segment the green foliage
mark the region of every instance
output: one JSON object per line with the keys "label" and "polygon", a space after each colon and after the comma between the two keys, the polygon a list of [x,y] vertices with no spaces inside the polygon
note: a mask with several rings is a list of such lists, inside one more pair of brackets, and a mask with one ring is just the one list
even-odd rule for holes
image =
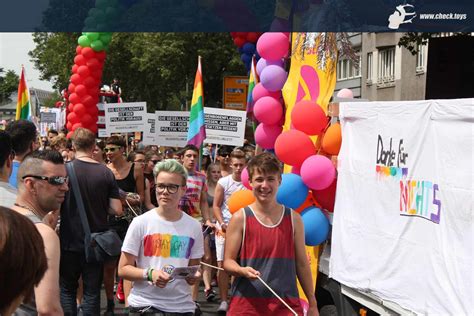
{"label": "green foliage", "polygon": [[29,55],[37,68],[41,74],[40,79],[53,82],[53,87],[58,90],[60,90],[67,87],[71,73],[71,68],[74,62],[75,51],[77,44],[77,40],[80,34],[78,33],[33,33],[33,39],[36,45],[35,49],[29,52]]}
{"label": "green foliage", "polygon": [[1,68],[0,69],[0,103],[2,103],[9,100],[10,95],[15,91],[18,89],[19,80],[19,76],[13,71],[9,69],[3,76],[4,70],[5,69]]}
{"label": "green foliage", "polygon": [[[198,56],[202,56],[202,68],[204,84],[204,96],[205,106],[220,106],[222,101],[222,84],[224,75],[247,75],[246,71],[239,54],[228,33],[113,33],[106,59],[103,76],[103,83],[109,84],[115,76],[120,80],[123,100],[131,102],[138,101],[146,101],[149,111],[158,110],[181,110],[190,105],[197,64]],[[48,34],[38,33],[33,36],[38,46],[30,53],[42,75],[42,79],[54,80],[56,88],[66,87],[70,76],[78,38],[81,34],[63,33]]]}
{"label": "green foliage", "polygon": [[426,33],[406,32],[400,39],[398,45],[400,47],[405,47],[412,55],[416,55],[418,52],[420,46],[422,45],[426,45],[433,34],[437,34],[435,33]]}

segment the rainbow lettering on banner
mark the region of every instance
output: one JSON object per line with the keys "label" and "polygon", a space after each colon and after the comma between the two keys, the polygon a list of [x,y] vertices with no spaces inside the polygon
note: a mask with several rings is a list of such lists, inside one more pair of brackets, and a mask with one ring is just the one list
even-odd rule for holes
{"label": "rainbow lettering on banner", "polygon": [[[441,202],[439,199],[439,185],[430,181],[422,180],[407,179],[409,168],[404,166],[407,162],[408,154],[404,152],[403,139],[399,141],[398,153],[392,149],[392,138],[390,138],[389,144],[389,148],[384,148],[382,136],[378,135],[377,152],[377,158],[376,173],[379,180],[385,180],[390,178],[399,180],[400,188],[400,192],[399,207],[401,216],[413,216],[426,219],[439,225],[441,216]],[[397,166],[393,166],[396,160]]]}
{"label": "rainbow lettering on banner", "polygon": [[168,234],[154,234],[150,235],[146,235],[144,239],[144,254],[146,257],[183,258],[188,259],[190,256],[192,248],[195,242],[193,238],[186,236],[179,236]]}

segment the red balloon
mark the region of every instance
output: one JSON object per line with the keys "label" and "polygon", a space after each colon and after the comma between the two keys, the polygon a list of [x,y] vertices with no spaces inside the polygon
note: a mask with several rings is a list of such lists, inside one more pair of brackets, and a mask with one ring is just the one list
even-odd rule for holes
{"label": "red balloon", "polygon": [[275,152],[277,156],[280,160],[286,164],[294,166],[300,166],[308,157],[316,154],[316,151],[314,145],[309,136],[302,132],[297,130],[289,130],[284,132],[276,139],[275,146]]}
{"label": "red balloon", "polygon": [[67,121],[71,123],[71,124],[75,124],[79,122],[79,117],[73,112],[72,112],[67,115]]}
{"label": "red balloon", "polygon": [[73,108],[73,112],[79,117],[80,117],[82,122],[83,119],[81,117],[86,113],[86,107],[81,103],[77,103],[79,104],[75,104]]}
{"label": "red balloon", "polygon": [[66,137],[69,139],[73,136],[73,131],[72,131],[68,132],[68,133]]}
{"label": "red balloon", "polygon": [[81,77],[85,78],[89,76],[90,75],[90,71],[88,67],[86,65],[82,65],[81,67],[80,65],[77,71],[77,72]]}
{"label": "red balloon", "polygon": [[247,32],[235,32],[235,33],[237,37],[241,37],[245,38],[247,34]]}
{"label": "red balloon", "polygon": [[326,127],[328,122],[326,114],[323,110],[316,102],[304,100],[296,103],[292,111],[291,116],[293,126],[298,130],[303,132],[309,135],[318,135],[322,133]]}
{"label": "red balloon", "polygon": [[79,44],[76,48],[76,54],[81,54],[82,48]]}
{"label": "red balloon", "polygon": [[245,38],[239,37],[235,37],[234,39],[234,43],[237,47],[241,48],[245,43]]}
{"label": "red balloon", "polygon": [[234,38],[236,36],[236,32],[230,32],[231,37]]}
{"label": "red balloon", "polygon": [[97,58],[91,58],[89,59],[88,59],[86,63],[90,70],[91,69],[97,69],[101,67],[101,64]]}
{"label": "red balloon", "polygon": [[91,96],[87,94],[85,95],[81,98],[81,103],[86,107],[94,106],[95,105],[93,97],[91,97]]}
{"label": "red balloon", "polygon": [[87,90],[86,86],[85,86],[81,84],[82,85],[77,85],[75,91],[76,94],[81,97],[87,94],[88,90]]}
{"label": "red balloon", "polygon": [[87,108],[87,113],[91,115],[93,117],[97,117],[99,112],[98,108],[96,107],[98,106],[92,106]]}
{"label": "red balloon", "polygon": [[330,186],[325,189],[321,190],[312,190],[312,194],[314,198],[322,207],[330,212],[334,212],[335,199],[337,184],[337,177]]}
{"label": "red balloon", "polygon": [[80,65],[78,66],[84,65],[86,64],[86,60],[83,55],[77,55],[76,57],[75,55],[74,62],[75,64]]}
{"label": "red balloon", "polygon": [[89,126],[97,122],[95,121],[94,121],[92,116],[89,114],[88,113],[84,114],[81,118],[81,121],[84,126]]}
{"label": "red balloon", "polygon": [[106,52],[104,51],[99,51],[101,52],[96,52],[95,54],[99,61],[104,61],[106,57]]}
{"label": "red balloon", "polygon": [[72,124],[71,122],[67,122],[66,127],[68,130],[71,130],[73,125]]}
{"label": "red balloon", "polygon": [[73,104],[74,104],[78,103],[80,99],[78,95],[75,93],[71,93],[73,94],[70,94],[69,98],[69,102]]}
{"label": "red balloon", "polygon": [[96,86],[98,85],[96,80],[91,76],[89,76],[84,79],[83,83],[87,88],[91,88]]}
{"label": "red balloon", "polygon": [[99,69],[94,69],[90,72],[92,77],[100,81],[100,80],[102,76],[102,71]]}
{"label": "red balloon", "polygon": [[73,74],[70,79],[70,80],[73,84],[77,85],[81,84],[83,80],[81,76],[78,74]]}
{"label": "red balloon", "polygon": [[71,83],[68,85],[68,90],[69,94],[71,94],[75,92],[75,86],[76,88],[75,84]]}
{"label": "red balloon", "polygon": [[98,130],[98,128],[97,124],[94,124],[90,126],[89,125],[88,129],[95,134],[97,134]]}
{"label": "red balloon", "polygon": [[72,67],[72,73],[75,74],[76,74],[79,67],[77,64],[74,64]]}
{"label": "red balloon", "polygon": [[248,42],[255,43],[257,42],[259,36],[258,35],[256,32],[251,32],[247,33],[246,37],[246,41]]}
{"label": "red balloon", "polygon": [[79,122],[80,123],[77,123],[73,124],[72,129],[72,131],[74,131],[79,128],[83,127],[83,124]]}
{"label": "red balloon", "polygon": [[81,52],[82,56],[84,56],[84,58],[89,59],[94,57],[95,55],[95,54],[94,50],[90,47],[84,47]]}

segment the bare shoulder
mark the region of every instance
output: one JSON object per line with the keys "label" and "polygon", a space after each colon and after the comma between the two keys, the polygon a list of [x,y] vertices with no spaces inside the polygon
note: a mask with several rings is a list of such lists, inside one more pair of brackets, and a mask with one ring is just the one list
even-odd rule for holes
{"label": "bare shoulder", "polygon": [[45,224],[41,223],[35,225],[43,239],[45,246],[48,245],[54,245],[52,246],[58,245],[59,248],[59,238],[56,232],[49,226]]}

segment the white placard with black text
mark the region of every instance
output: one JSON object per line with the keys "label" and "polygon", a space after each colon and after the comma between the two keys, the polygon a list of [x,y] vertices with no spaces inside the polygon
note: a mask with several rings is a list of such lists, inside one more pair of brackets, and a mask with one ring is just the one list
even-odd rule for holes
{"label": "white placard with black text", "polygon": [[155,139],[156,133],[156,113],[147,113],[146,127],[143,133],[143,145],[147,146],[148,145],[157,145],[156,138]]}
{"label": "white placard with black text", "polygon": [[143,132],[145,129],[147,114],[146,102],[134,102],[132,103],[110,103],[104,105],[106,127],[107,133],[116,133],[139,132]]}
{"label": "white placard with black text", "polygon": [[204,110],[205,114],[206,134],[205,142],[214,144],[236,146],[243,146],[244,142],[246,115],[245,111],[222,109],[205,107]]}
{"label": "white placard with black text", "polygon": [[157,143],[161,146],[183,147],[186,146],[190,112],[178,111],[156,111],[156,118],[155,139]]}

